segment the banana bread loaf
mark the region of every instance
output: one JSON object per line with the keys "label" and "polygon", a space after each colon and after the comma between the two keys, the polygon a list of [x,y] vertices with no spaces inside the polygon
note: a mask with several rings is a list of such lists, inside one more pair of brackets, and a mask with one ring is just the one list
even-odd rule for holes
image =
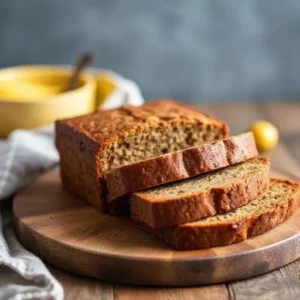
{"label": "banana bread loaf", "polygon": [[199,221],[182,224],[174,227],[165,228],[156,230],[148,227],[144,224],[138,223],[139,226],[147,231],[152,233],[171,245],[178,250],[193,250],[227,245],[239,242],[252,237],[262,234],[288,219],[299,207],[299,184],[283,180],[272,179],[268,190],[261,196],[257,199],[235,210],[235,211],[206,218]]}
{"label": "banana bread loaf", "polygon": [[253,200],[265,192],[269,184],[269,173],[270,165],[267,158],[255,158],[245,162],[188,179],[164,185],[141,192],[135,193],[131,196],[130,203],[131,217],[140,222],[146,223],[148,227],[157,228],[169,227],[201,219],[207,217],[232,211]]}
{"label": "banana bread loaf", "polygon": [[56,146],[60,155],[61,178],[65,187],[103,212],[106,208],[105,201],[106,190],[102,180],[104,175],[110,171],[120,166],[141,160],[193,146],[221,139],[228,136],[228,128],[226,124],[208,115],[175,101],[169,99],[152,101],[140,107],[128,106],[108,111],[101,111],[93,114],[62,120],[56,122]]}

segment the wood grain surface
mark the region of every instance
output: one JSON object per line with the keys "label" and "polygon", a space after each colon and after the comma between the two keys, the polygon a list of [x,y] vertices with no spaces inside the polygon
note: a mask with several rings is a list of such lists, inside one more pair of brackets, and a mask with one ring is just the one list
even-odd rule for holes
{"label": "wood grain surface", "polygon": [[[298,260],[282,268],[264,275],[245,280],[223,284],[189,288],[160,288],[138,287],[119,285],[115,285],[70,274],[59,270],[55,268],[50,267],[53,274],[63,284],[66,299],[205,299],[234,299],[238,300],[245,299],[300,299],[300,258]],[[202,102],[194,105],[200,108],[214,114],[218,117],[223,119],[229,123],[232,133],[238,133],[247,129],[254,120],[263,119],[269,120],[274,123],[279,127],[281,136],[280,145],[268,154],[271,158],[272,164],[275,168],[295,179],[300,179],[300,170],[299,166],[300,160],[300,103],[294,102],[281,101],[270,103],[257,103],[244,101],[242,102],[214,104]]]}
{"label": "wood grain surface", "polygon": [[300,211],[284,223],[264,234],[233,245],[194,251],[175,251],[170,247],[153,236],[137,228],[130,219],[114,217],[99,212],[92,207],[66,191],[62,188],[58,167],[39,177],[36,181],[25,188],[14,198],[13,209],[16,232],[20,240],[27,248],[47,262],[55,266],[79,275],[83,275],[117,283],[126,283],[140,285],[178,286],[191,286],[238,280],[259,275],[290,263],[300,257]]}

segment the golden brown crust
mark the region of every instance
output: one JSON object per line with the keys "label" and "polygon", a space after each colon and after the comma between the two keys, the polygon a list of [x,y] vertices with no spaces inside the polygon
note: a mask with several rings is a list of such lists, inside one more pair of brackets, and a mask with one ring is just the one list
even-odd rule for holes
{"label": "golden brown crust", "polygon": [[242,206],[255,199],[260,195],[264,193],[269,184],[269,173],[270,165],[267,158],[257,158],[252,160],[263,166],[260,171],[245,178],[237,178],[236,181],[221,187],[208,189],[199,193],[191,193],[190,195],[183,197],[179,195],[171,200],[167,199],[159,201],[152,201],[151,196],[141,193],[135,193],[131,198],[130,205],[131,217],[136,220],[147,224],[148,226],[156,229],[161,228],[168,227],[193,221],[218,214],[232,211]]}
{"label": "golden brown crust", "polygon": [[244,219],[238,221],[226,222],[214,224],[207,223],[206,225],[197,226],[197,223],[188,223],[173,227],[156,230],[148,227],[144,224],[139,223],[139,226],[147,231],[152,233],[171,245],[178,250],[194,250],[227,245],[239,242],[251,237],[264,233],[288,219],[299,207],[299,184],[284,180],[272,179],[272,182],[282,183],[291,186],[292,192],[286,201],[280,204],[276,204],[267,210],[254,215],[250,218]]}
{"label": "golden brown crust", "polygon": [[96,151],[97,145],[95,144],[86,137],[72,128],[67,126],[64,124],[57,122],[56,125],[56,145],[60,155],[60,172],[64,188],[91,204],[101,211],[105,211],[106,207],[104,201],[100,201],[103,197],[103,190],[98,176]]}
{"label": "golden brown crust", "polygon": [[63,120],[57,121],[58,124],[63,124],[84,136],[93,142],[92,147],[96,144],[101,148],[105,148],[106,145],[123,139],[130,135],[136,135],[136,134],[157,128],[164,128],[176,123],[193,124],[213,124],[222,129],[224,136],[228,136],[228,129],[227,125],[211,116],[198,111],[176,101],[168,99],[149,101],[144,105],[139,107],[133,106],[125,106],[111,110],[101,111],[91,114]]}
{"label": "golden brown crust", "polygon": [[246,160],[257,156],[258,154],[252,131],[222,140],[193,147],[130,164],[123,166],[112,171],[106,175],[106,179],[108,190],[108,202],[111,202],[123,195],[167,183],[187,178],[234,164],[242,162]]}
{"label": "golden brown crust", "polygon": [[127,136],[136,135],[142,132],[147,132],[161,128],[167,128],[175,124],[209,124],[219,128],[224,137],[228,136],[228,128],[226,124],[196,110],[172,100],[158,100],[146,103],[143,107],[128,106],[108,111],[101,111],[93,114],[62,120],[56,121],[56,146],[59,152],[62,178],[63,184],[66,188],[102,211],[105,211],[105,195],[101,181],[103,175],[101,159],[108,146],[115,142],[123,141]]}

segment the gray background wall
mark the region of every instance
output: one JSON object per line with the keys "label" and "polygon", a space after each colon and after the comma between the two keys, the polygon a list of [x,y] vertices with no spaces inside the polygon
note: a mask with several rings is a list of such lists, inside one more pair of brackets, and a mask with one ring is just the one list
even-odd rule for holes
{"label": "gray background wall", "polygon": [[90,50],[94,52],[97,66],[112,69],[135,80],[140,86],[146,98],[170,96],[184,100],[199,99],[246,99],[300,98],[300,0],[226,0],[84,0],[0,0],[0,67],[23,64],[38,63],[71,64],[82,51]]}

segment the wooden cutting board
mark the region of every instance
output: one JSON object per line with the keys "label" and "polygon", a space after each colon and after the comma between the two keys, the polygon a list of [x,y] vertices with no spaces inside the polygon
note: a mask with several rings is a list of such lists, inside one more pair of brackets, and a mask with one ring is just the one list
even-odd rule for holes
{"label": "wooden cutting board", "polygon": [[[184,286],[207,284],[242,279],[262,274],[285,265],[300,257],[300,211],[284,223],[265,234],[234,245],[203,250],[179,252],[175,251],[170,247],[149,234],[137,229],[129,219],[112,217],[102,214],[72,195],[63,190],[60,181],[58,169],[54,169],[38,178],[35,182],[25,188],[16,196],[13,206],[15,229],[22,244],[45,261],[59,268],[78,274],[101,279],[106,281],[142,285]],[[277,173],[277,177],[287,177]]]}

